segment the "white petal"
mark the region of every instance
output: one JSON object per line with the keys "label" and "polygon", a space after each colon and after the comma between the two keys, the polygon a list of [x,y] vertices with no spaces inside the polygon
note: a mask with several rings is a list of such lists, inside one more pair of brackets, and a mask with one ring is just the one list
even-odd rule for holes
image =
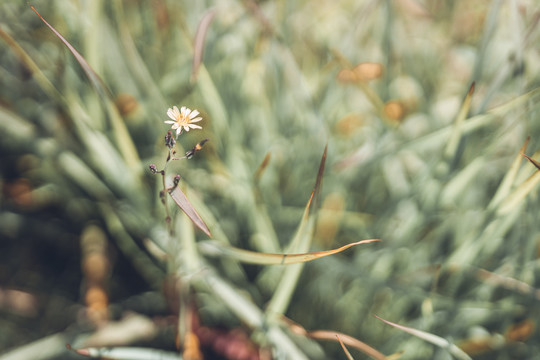
{"label": "white petal", "polygon": [[197,122],[202,120],[202,117],[200,117],[190,120],[190,124],[191,123]]}
{"label": "white petal", "polygon": [[199,115],[199,112],[196,110],[192,110],[189,116],[190,119],[192,119],[198,115]]}
{"label": "white petal", "polygon": [[189,127],[195,129],[202,129],[202,127],[198,125],[193,124],[189,124]]}
{"label": "white petal", "polygon": [[174,120],[175,120],[176,117],[175,116],[174,110],[170,108],[169,108],[167,112],[167,114],[169,117],[170,118]]}
{"label": "white petal", "polygon": [[177,122],[168,120],[166,121],[164,121],[164,123],[169,124],[174,124]]}
{"label": "white petal", "polygon": [[172,113],[173,116],[171,117],[175,120],[177,120],[180,114],[180,113],[177,107],[175,106],[173,106]]}

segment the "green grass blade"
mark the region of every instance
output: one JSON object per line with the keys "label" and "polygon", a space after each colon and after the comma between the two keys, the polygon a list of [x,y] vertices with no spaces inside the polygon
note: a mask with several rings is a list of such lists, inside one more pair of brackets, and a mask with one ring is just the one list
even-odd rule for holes
{"label": "green grass blade", "polygon": [[[204,277],[209,291],[222,300],[230,310],[234,312],[242,322],[251,328],[258,329],[262,328],[265,324],[263,314],[259,308],[250,300],[243,295],[241,291],[232,287],[226,282],[216,275],[207,273]],[[270,325],[266,330],[266,335],[270,342],[283,353],[287,354],[289,359],[302,360],[307,360],[307,358],[297,346],[280,328],[274,325]]]}
{"label": "green grass blade", "polygon": [[468,114],[471,106],[472,96],[474,92],[475,87],[475,83],[473,82],[470,87],[466,95],[461,107],[455,120],[451,135],[446,147],[444,155],[447,160],[452,161],[456,155],[460,141],[462,137],[462,125]]}
{"label": "green grass blade", "polygon": [[[537,88],[492,109],[483,114],[476,115],[468,119],[463,124],[461,135],[467,135],[477,130],[493,124],[496,119],[503,116],[508,112],[521,106],[526,104],[530,100],[536,97],[540,92],[540,88]],[[448,138],[450,137],[453,129],[453,125],[448,126],[412,141],[405,145],[406,148],[410,148],[421,151],[425,151],[439,147],[441,143],[446,143]]]}
{"label": "green grass blade", "polygon": [[502,200],[502,199],[508,195],[513,185],[515,180],[522,161],[522,155],[525,151],[529,141],[529,137],[527,137],[520,151],[516,156],[513,161],[508,171],[505,175],[495,194],[489,204],[487,209],[493,210]]}
{"label": "green grass blade", "polygon": [[58,100],[62,101],[62,95],[43,73],[39,67],[22,47],[7,33],[0,26],[0,37],[4,40],[25,66],[32,74],[32,75],[43,90],[44,92],[52,98]]}
{"label": "green grass blade", "polygon": [[392,326],[419,338],[423,340],[433,344],[441,348],[445,349],[456,358],[462,360],[472,360],[472,358],[457,346],[445,339],[436,335],[423,331],[401,325],[385,320],[381,318],[376,315],[373,315],[378,319]]}
{"label": "green grass blade", "polygon": [[117,109],[111,99],[110,93],[105,84],[84,58],[59,32],[42,17],[31,4],[32,9],[53,33],[62,41],[79,63],[95,89],[101,97],[104,103],[105,108],[110,118],[117,145],[121,152],[124,159],[134,175],[140,175],[142,170],[141,163],[135,146],[119,114]]}
{"label": "green grass blade", "polygon": [[199,68],[202,62],[204,47],[204,43],[207,31],[215,15],[216,11],[212,9],[207,11],[201,20],[197,29],[195,38],[194,43],[194,53],[192,65],[191,81],[194,82],[197,78]]}
{"label": "green grass blade", "polygon": [[167,351],[148,348],[136,347],[107,347],[105,348],[91,348],[73,349],[77,354],[92,358],[104,358],[112,360],[182,360],[182,356],[178,353]]}
{"label": "green grass blade", "polygon": [[114,198],[113,192],[102,181],[93,170],[89,168],[87,164],[81,159],[71,152],[65,151],[58,156],[58,165],[67,176],[75,183],[96,199],[103,199]]}
{"label": "green grass blade", "polygon": [[286,265],[303,263],[315,260],[327,256],[336,254],[354,246],[379,241],[379,239],[369,239],[351,243],[336,249],[324,251],[303,253],[299,254],[278,254],[254,252],[233,247],[218,242],[208,241],[199,243],[200,248],[206,255],[221,256],[225,256],[241,262],[262,265]]}
{"label": "green grass blade", "polygon": [[540,181],[540,171],[537,171],[519,186],[504,199],[500,204],[497,210],[497,215],[503,215],[507,214],[521,204],[527,195],[531,193]]}
{"label": "green grass blade", "polygon": [[[317,177],[314,188],[312,192],[309,200],[305,208],[303,216],[295,236],[290,243],[289,250],[293,251],[304,252],[309,248],[312,238],[315,226],[315,217],[312,215],[314,203],[318,202],[318,200],[321,188],[328,146],[326,146],[321,160]],[[270,301],[266,310],[266,314],[275,319],[278,316],[283,314],[286,310],[290,301],[303,267],[302,263],[298,264],[294,264],[286,268],[283,274],[271,300]]]}

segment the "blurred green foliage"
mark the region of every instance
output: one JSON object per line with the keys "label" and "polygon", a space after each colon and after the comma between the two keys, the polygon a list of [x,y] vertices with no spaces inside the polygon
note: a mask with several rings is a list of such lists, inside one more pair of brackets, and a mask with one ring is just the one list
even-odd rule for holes
{"label": "blurred green foliage", "polygon": [[[208,239],[181,216],[173,218],[174,236],[167,236],[160,178],[147,169],[152,162],[162,169],[168,152],[163,143],[167,107],[184,105],[201,112],[203,129],[184,133],[178,138],[179,155],[206,137],[211,139],[193,160],[172,162],[167,174],[180,173],[182,187],[216,239],[252,251],[279,253],[288,251],[315,183],[319,162],[326,143],[328,147],[321,206],[312,238],[307,230],[309,250],[329,250],[361,239],[378,238],[382,241],[305,264],[284,315],[310,330],[325,329],[347,333],[388,355],[404,350],[401,359],[450,359],[449,352],[380,322],[373,315],[449,339],[476,359],[529,359],[540,353],[539,318],[540,234],[536,168],[519,155],[526,137],[531,138],[524,152],[531,156],[540,148],[538,88],[540,83],[538,4],[525,1],[266,1],[179,2],[175,1],[34,1],[35,8],[84,58],[104,83],[96,85],[61,41],[24,2],[9,0],[0,3],[0,163],[2,195],[0,205],[0,292],[18,288],[38,297],[38,313],[18,315],[4,302],[0,307],[7,319],[0,328],[0,349],[8,350],[75,324],[82,300],[79,237],[88,224],[97,224],[109,238],[113,265],[109,295],[112,304],[161,288],[166,273],[175,274],[190,284],[203,324],[229,328],[245,324],[258,344],[277,348],[276,358],[293,358],[269,329],[277,327],[309,358],[346,358],[339,344],[298,340],[265,310],[285,273],[282,268],[242,265],[225,257],[209,258],[195,245]],[[201,19],[213,13],[201,49],[193,46]],[[149,238],[167,254],[168,263],[157,261],[143,244]],[[370,81],[357,78],[360,71],[383,69]],[[193,57],[202,55],[202,63],[194,75]],[[469,107],[464,100],[473,81],[475,85]],[[267,153],[269,164],[255,176]],[[154,311],[167,312],[159,301]],[[255,307],[244,312],[244,301]],[[366,356],[352,350],[354,358]],[[464,119],[456,121],[461,108]]]}

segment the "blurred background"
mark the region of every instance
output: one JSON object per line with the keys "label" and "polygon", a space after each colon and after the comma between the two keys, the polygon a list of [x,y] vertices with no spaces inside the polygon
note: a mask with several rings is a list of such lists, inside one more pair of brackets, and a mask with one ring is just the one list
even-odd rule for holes
{"label": "blurred background", "polygon": [[[83,57],[79,59],[24,1],[3,0],[0,11],[0,359],[83,359],[65,347],[66,343],[78,348],[119,346],[180,352],[185,359],[294,359],[348,359],[334,335],[323,341],[309,331],[326,330],[350,335],[391,358],[410,359],[533,359],[540,351],[540,273],[539,170],[520,153],[539,160],[540,136],[538,89],[540,82],[540,7],[537,1],[344,0],[340,1],[121,1],[36,0],[30,4]],[[330,250],[363,239],[382,239],[305,264],[296,275],[281,265],[247,265],[222,252],[211,252],[209,238],[167,201],[171,222],[160,198],[162,176],[150,173],[149,164],[164,168],[168,152],[163,140],[168,128],[166,110],[174,105],[199,110],[203,129],[181,133],[177,146],[179,156],[207,137],[209,141],[192,159],[171,162],[167,168],[167,185],[180,173],[182,190],[220,244],[257,252],[286,253],[296,233],[307,239],[308,251]],[[319,203],[304,217],[326,144],[327,152]],[[382,322],[372,315],[440,337],[441,346]],[[353,359],[378,358],[350,346]],[[283,315],[305,329],[295,327],[278,315]]]}

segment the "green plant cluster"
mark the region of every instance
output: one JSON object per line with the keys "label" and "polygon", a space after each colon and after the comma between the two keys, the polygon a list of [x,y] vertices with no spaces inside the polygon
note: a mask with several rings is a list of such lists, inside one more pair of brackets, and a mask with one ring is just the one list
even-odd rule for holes
{"label": "green plant cluster", "polygon": [[[347,342],[348,355],[335,339],[319,340],[313,330],[328,330],[352,336],[391,358],[410,359],[532,359],[540,353],[540,236],[537,151],[540,147],[539,106],[540,65],[538,15],[540,8],[534,2],[504,1],[250,1],[36,1],[31,3],[51,28],[26,3],[9,0],[0,3],[0,292],[23,291],[37,301],[36,312],[20,310],[1,298],[0,347],[6,359],[46,336],[80,325],[84,291],[79,238],[90,225],[99,227],[107,239],[112,267],[108,288],[111,313],[146,292],[154,299],[146,315],[159,311],[177,315],[178,339],[189,336],[193,312],[204,327],[225,329],[242,328],[250,337],[249,344],[269,352],[274,359],[369,358]],[[169,129],[167,109],[175,105],[199,110],[202,128],[180,133],[175,147],[178,158],[205,139],[210,139],[189,159],[168,162],[164,137]],[[259,265],[272,255],[322,252],[365,239],[381,239],[306,263]],[[180,174],[178,188],[211,232],[211,237],[196,228],[169,195],[175,174]],[[75,355],[56,344],[37,346],[44,359]],[[164,297],[173,308],[167,310],[159,294],[172,277],[180,284]],[[64,338],[74,346],[86,347],[81,329]],[[147,167],[152,164],[165,169],[163,180]],[[174,348],[174,336],[164,334],[167,349]],[[409,333],[391,323],[421,331]],[[214,348],[218,357],[235,358]]]}

